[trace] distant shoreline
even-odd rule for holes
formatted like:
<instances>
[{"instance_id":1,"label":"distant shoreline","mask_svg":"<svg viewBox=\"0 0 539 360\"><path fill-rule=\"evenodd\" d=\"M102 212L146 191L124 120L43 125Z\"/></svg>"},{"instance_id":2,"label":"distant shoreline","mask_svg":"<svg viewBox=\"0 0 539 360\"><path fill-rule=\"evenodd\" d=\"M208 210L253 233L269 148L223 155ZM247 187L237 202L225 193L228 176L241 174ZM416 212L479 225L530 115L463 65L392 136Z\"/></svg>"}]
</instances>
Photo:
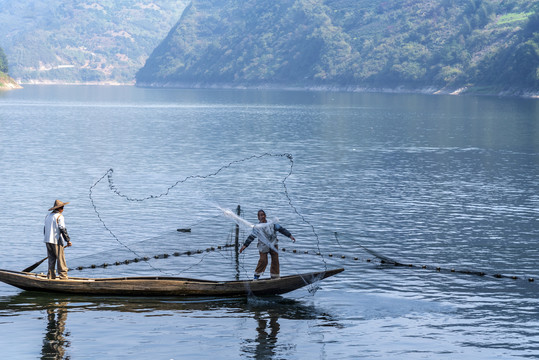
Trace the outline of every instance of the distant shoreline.
<instances>
[{"instance_id":1,"label":"distant shoreline","mask_svg":"<svg viewBox=\"0 0 539 360\"><path fill-rule=\"evenodd\" d=\"M129 82L107 81L101 81L79 82L68 82L49 80L33 80L29 81L22 81L18 84L25 85L59 85L74 86L78 85L97 86L124 86L135 85L135 81Z\"/></svg>"},{"instance_id":2,"label":"distant shoreline","mask_svg":"<svg viewBox=\"0 0 539 360\"><path fill-rule=\"evenodd\" d=\"M130 82L104 81L80 82L63 82L47 80L35 80L31 81L20 82L19 89L23 87L21 85L48 85L71 86L133 86L141 88L170 89L195 89L264 90L305 91L318 91L339 92L362 93L381 93L408 94L470 96L482 96L513 97L533 99L539 99L539 91L534 91L522 89L497 89L493 87L466 87L450 89L441 89L436 87L412 88L407 88L403 86L392 88L382 88L358 86L348 86L344 87L334 86L303 86L281 85L272 84L260 85L206 84L161 83L139 84L134 81ZM9 90L17 87L2 87L0 83L0 89Z\"/></svg>"},{"instance_id":3,"label":"distant shoreline","mask_svg":"<svg viewBox=\"0 0 539 360\"><path fill-rule=\"evenodd\" d=\"M383 88L359 86L300 86L269 84L261 85L243 85L221 84L201 84L193 83L189 84L175 83L153 83L149 84L145 83L138 83L134 85L143 88L169 88L192 89L236 89L247 90L251 89L262 90L308 91L348 92L363 93L383 93L406 94L443 95L459 95L509 97L514 97L535 99L539 99L539 90L511 89L496 89L495 87L481 86L472 86L448 89L432 86L428 86L421 88L409 88L402 86L391 88Z\"/></svg>"}]
</instances>

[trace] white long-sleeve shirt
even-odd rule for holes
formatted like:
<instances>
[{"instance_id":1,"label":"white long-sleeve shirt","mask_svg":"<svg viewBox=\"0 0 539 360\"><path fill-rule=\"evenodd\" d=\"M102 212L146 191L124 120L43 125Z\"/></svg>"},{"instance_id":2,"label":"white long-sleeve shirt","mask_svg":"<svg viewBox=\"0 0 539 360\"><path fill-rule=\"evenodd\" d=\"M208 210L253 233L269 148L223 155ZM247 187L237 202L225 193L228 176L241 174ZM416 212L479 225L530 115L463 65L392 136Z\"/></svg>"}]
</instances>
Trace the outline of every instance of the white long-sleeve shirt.
<instances>
[{"instance_id":1,"label":"white long-sleeve shirt","mask_svg":"<svg viewBox=\"0 0 539 360\"><path fill-rule=\"evenodd\" d=\"M60 228L66 229L65 224L64 217L61 213L57 212L49 213L45 219L44 232L44 242L47 243L58 244L58 240L60 236Z\"/></svg>"}]
</instances>

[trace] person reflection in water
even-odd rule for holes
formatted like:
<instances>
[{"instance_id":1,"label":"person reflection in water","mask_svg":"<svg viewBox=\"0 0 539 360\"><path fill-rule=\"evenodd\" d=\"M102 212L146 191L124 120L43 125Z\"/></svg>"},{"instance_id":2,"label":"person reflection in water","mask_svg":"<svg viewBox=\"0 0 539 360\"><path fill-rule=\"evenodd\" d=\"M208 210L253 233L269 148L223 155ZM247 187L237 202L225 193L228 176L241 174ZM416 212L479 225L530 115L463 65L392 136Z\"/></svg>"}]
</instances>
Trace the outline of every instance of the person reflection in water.
<instances>
[{"instance_id":1,"label":"person reflection in water","mask_svg":"<svg viewBox=\"0 0 539 360\"><path fill-rule=\"evenodd\" d=\"M278 321L279 316L271 311L267 311L267 316L264 316L264 313L256 312L254 317L257 322L257 327L256 348L255 350L256 358L272 359L276 354L278 339L278 334L280 329L280 325Z\"/></svg>"},{"instance_id":2,"label":"person reflection in water","mask_svg":"<svg viewBox=\"0 0 539 360\"><path fill-rule=\"evenodd\" d=\"M42 359L66 359L66 349L70 344L66 337L70 335L66 330L67 310L65 301L57 304L54 304L47 308L47 330L43 341L42 352Z\"/></svg>"},{"instance_id":3,"label":"person reflection in water","mask_svg":"<svg viewBox=\"0 0 539 360\"><path fill-rule=\"evenodd\" d=\"M268 252L271 257L270 275L272 279L278 279L280 276L280 271L277 238L276 232L279 232L288 237L295 243L296 240L289 231L284 228L277 223L273 222L268 222L266 218L266 214L264 210L259 210L257 215L258 215L259 224L255 225L252 232L245 241L238 253L242 253L251 243L256 238L258 238L258 242L257 246L260 256L254 275L254 279L258 280L265 270L268 263Z\"/></svg>"}]
</instances>

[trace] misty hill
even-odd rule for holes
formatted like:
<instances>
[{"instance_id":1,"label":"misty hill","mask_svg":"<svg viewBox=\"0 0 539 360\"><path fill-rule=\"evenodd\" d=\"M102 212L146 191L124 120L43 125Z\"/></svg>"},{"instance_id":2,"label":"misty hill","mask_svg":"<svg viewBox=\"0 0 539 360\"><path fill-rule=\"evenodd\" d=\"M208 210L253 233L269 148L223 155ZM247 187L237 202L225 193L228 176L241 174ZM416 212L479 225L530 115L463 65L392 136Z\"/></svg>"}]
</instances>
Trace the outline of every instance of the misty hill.
<instances>
[{"instance_id":1,"label":"misty hill","mask_svg":"<svg viewBox=\"0 0 539 360\"><path fill-rule=\"evenodd\" d=\"M352 88L391 88L402 87L414 89L428 88L452 90L467 86L536 91L539 87L539 0L394 0L390 1L370 0L281 0L277 2L264 0L193 0L184 12L180 20L164 40L153 52L136 77L138 86L284 86Z\"/></svg>"},{"instance_id":2,"label":"misty hill","mask_svg":"<svg viewBox=\"0 0 539 360\"><path fill-rule=\"evenodd\" d=\"M0 42L9 61L11 76L22 82L133 82L135 73L144 63L149 54L159 43L177 21L188 0L132 0L110 1L72 0L0 0Z\"/></svg>"}]
</instances>

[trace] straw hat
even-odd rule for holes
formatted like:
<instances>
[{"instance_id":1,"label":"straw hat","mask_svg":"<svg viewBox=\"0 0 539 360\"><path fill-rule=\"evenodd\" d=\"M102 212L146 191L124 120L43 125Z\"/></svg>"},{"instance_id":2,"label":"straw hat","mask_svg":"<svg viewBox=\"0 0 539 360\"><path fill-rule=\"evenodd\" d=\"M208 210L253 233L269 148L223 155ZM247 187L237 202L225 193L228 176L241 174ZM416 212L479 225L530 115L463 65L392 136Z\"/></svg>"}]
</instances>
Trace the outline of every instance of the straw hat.
<instances>
[{"instance_id":1,"label":"straw hat","mask_svg":"<svg viewBox=\"0 0 539 360\"><path fill-rule=\"evenodd\" d=\"M69 202L65 202L65 203L59 200L55 200L54 206L47 211L52 211L60 208L64 206L65 205L69 204Z\"/></svg>"}]
</instances>

